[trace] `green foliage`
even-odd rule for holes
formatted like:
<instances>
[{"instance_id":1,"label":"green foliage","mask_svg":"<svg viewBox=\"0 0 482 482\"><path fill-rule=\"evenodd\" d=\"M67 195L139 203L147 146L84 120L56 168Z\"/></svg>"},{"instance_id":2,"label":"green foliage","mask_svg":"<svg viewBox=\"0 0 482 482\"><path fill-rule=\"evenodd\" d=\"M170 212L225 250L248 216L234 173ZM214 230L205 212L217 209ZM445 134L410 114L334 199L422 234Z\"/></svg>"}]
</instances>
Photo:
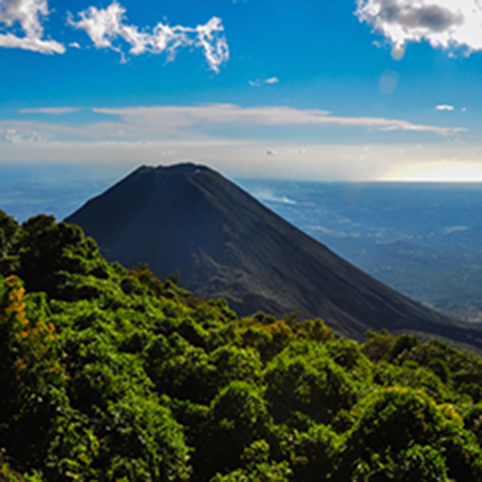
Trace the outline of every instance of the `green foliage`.
<instances>
[{"instance_id":1,"label":"green foliage","mask_svg":"<svg viewBox=\"0 0 482 482\"><path fill-rule=\"evenodd\" d=\"M435 472L443 475L445 469L439 454L444 454L446 466L450 477L465 480L477 480L482 476L481 453L480 447L474 443L473 435L463 429L460 417L451 407L436 405L434 401L422 391L399 387L391 387L375 392L364 399L355 409L360 413L353 427L346 435L346 448L342 467L365 467L371 475L377 472L381 466L384 471L396 461L399 454L405 452L413 456L413 447L417 444L420 448L414 462L405 469L412 471L422 471L427 466L438 461L439 470ZM433 451L422 450L423 447L431 447ZM420 458L425 453L430 460L426 462L425 457ZM393 469L400 472L401 466Z\"/></svg>"},{"instance_id":2,"label":"green foliage","mask_svg":"<svg viewBox=\"0 0 482 482\"><path fill-rule=\"evenodd\" d=\"M382 330L379 334L370 331L366 333L367 340L363 346L362 351L368 358L374 362L378 362L384 360L390 360L393 347L394 347L395 341L390 335L387 330Z\"/></svg>"},{"instance_id":3,"label":"green foliage","mask_svg":"<svg viewBox=\"0 0 482 482\"><path fill-rule=\"evenodd\" d=\"M228 468L234 468L239 461L244 449L250 445L253 441L265 434L265 430L269 417L266 404L258 387L241 381L234 381L221 391L211 404L212 416L209 422L210 441L209 448L218 457L222 460L222 464Z\"/></svg>"},{"instance_id":4,"label":"green foliage","mask_svg":"<svg viewBox=\"0 0 482 482\"><path fill-rule=\"evenodd\" d=\"M322 425L314 425L305 432L301 432L295 431L284 444L284 448L287 453L293 469L294 480L299 481L309 481L316 480L323 473L326 480L334 476L339 461L340 439L329 427Z\"/></svg>"},{"instance_id":5,"label":"green foliage","mask_svg":"<svg viewBox=\"0 0 482 482\"><path fill-rule=\"evenodd\" d=\"M365 344L337 338L321 319L296 322L294 314L281 320L261 313L240 320L223 299L205 301L182 289L174 277L160 282L144 264L129 272L117 263L109 264L100 255L95 243L77 227L55 222L51 216L36 216L21 226L0 211L0 450L0 480L193 481L237 482L252 481L413 481L482 480L482 360L474 354L461 352L437 342L421 342L411 335L391 336L387 331L368 333Z\"/></svg>"},{"instance_id":6,"label":"green foliage","mask_svg":"<svg viewBox=\"0 0 482 482\"><path fill-rule=\"evenodd\" d=\"M15 271L18 266L18 245L21 234L21 230L17 222L11 217L2 211L0 211L0 274L8 275Z\"/></svg>"},{"instance_id":7,"label":"green foliage","mask_svg":"<svg viewBox=\"0 0 482 482\"><path fill-rule=\"evenodd\" d=\"M480 445L482 442L482 404L478 404L470 407L466 412L463 417L465 427L476 435L476 436Z\"/></svg>"},{"instance_id":8,"label":"green foliage","mask_svg":"<svg viewBox=\"0 0 482 482\"><path fill-rule=\"evenodd\" d=\"M450 380L450 371L446 363L442 359L436 358L429 362L428 366L440 379L444 383L448 383Z\"/></svg>"},{"instance_id":9,"label":"green foliage","mask_svg":"<svg viewBox=\"0 0 482 482\"><path fill-rule=\"evenodd\" d=\"M213 482L288 482L291 478L292 473L287 460L280 463L270 460L269 456L270 448L268 443L263 439L254 442L245 449L241 458L243 467L224 475L218 474L210 480Z\"/></svg>"},{"instance_id":10,"label":"green foliage","mask_svg":"<svg viewBox=\"0 0 482 482\"><path fill-rule=\"evenodd\" d=\"M268 364L264 373L264 380L267 386L266 397L272 408L273 415L278 422L294 421L298 413L304 415L306 419L319 423L328 423L336 415L337 411L351 406L357 399L357 386L352 377L329 357L327 351L322 345L303 341L293 343Z\"/></svg>"}]
</instances>

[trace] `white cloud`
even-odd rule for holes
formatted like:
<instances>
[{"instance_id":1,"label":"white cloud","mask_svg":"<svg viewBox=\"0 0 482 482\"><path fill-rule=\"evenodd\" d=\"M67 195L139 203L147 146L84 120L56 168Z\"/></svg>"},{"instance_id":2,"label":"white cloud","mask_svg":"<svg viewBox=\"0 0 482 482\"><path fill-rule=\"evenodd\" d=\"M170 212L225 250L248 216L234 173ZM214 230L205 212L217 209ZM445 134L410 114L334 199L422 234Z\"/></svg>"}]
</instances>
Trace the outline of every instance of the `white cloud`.
<instances>
[{"instance_id":1,"label":"white cloud","mask_svg":"<svg viewBox=\"0 0 482 482\"><path fill-rule=\"evenodd\" d=\"M53 40L42 40L43 34L43 27L40 19L48 15L48 9L47 0L0 0L0 23L5 26L1 31L10 28L19 23L25 35L24 37L19 37L9 32L0 34L0 47L9 48L18 48L46 54L50 54L57 53L61 54L65 52L65 47L61 44Z\"/></svg>"},{"instance_id":2,"label":"white cloud","mask_svg":"<svg viewBox=\"0 0 482 482\"><path fill-rule=\"evenodd\" d=\"M13 144L22 144L29 143L40 142L41 140L40 136L38 135L36 131L24 132L20 132L13 128L8 128L6 129L0 129L0 135L6 143Z\"/></svg>"},{"instance_id":3,"label":"white cloud","mask_svg":"<svg viewBox=\"0 0 482 482\"><path fill-rule=\"evenodd\" d=\"M355 13L361 21L372 25L374 29L380 32L397 48L394 58L402 58L404 50L399 48L409 42L420 42L425 39L434 47L440 47L446 49L462 47L469 53L475 51L482 50L482 3L478 0L357 0L357 9Z\"/></svg>"},{"instance_id":4,"label":"white cloud","mask_svg":"<svg viewBox=\"0 0 482 482\"><path fill-rule=\"evenodd\" d=\"M225 37L218 34L224 31L221 19L214 17L205 25L199 25L194 29L188 29L184 28L185 32L189 32L196 33L197 39L194 44L204 50L204 54L211 68L217 72L219 71L219 67L221 64L229 59L229 49Z\"/></svg>"},{"instance_id":5,"label":"white cloud","mask_svg":"<svg viewBox=\"0 0 482 482\"><path fill-rule=\"evenodd\" d=\"M41 114L56 115L60 115L78 112L79 108L63 107L61 108L41 108L25 109L21 109L19 112L23 114Z\"/></svg>"},{"instance_id":6,"label":"white cloud","mask_svg":"<svg viewBox=\"0 0 482 482\"><path fill-rule=\"evenodd\" d=\"M14 143L18 143L22 142L22 138L20 134L19 135L15 129L7 129L4 133L4 138L6 142Z\"/></svg>"},{"instance_id":7,"label":"white cloud","mask_svg":"<svg viewBox=\"0 0 482 482\"><path fill-rule=\"evenodd\" d=\"M121 39L130 44L129 54L140 55L147 52L155 54L167 53L169 60L173 60L178 50L184 47L197 47L202 51L211 69L218 72L221 65L229 59L229 49L224 33L224 28L222 24L222 20L216 17L211 18L208 23L191 28L178 25L173 27L159 22L151 31L145 30L139 30L137 26L124 24L126 9L115 1L105 9L99 9L91 6L86 10L79 13L80 20L74 21L71 16L68 23L75 28L85 30L97 48L107 48L115 50L122 54L122 50L116 41Z\"/></svg>"},{"instance_id":8,"label":"white cloud","mask_svg":"<svg viewBox=\"0 0 482 482\"><path fill-rule=\"evenodd\" d=\"M436 106L436 110L443 111L454 111L454 106L445 104L441 104Z\"/></svg>"},{"instance_id":9,"label":"white cloud","mask_svg":"<svg viewBox=\"0 0 482 482\"><path fill-rule=\"evenodd\" d=\"M79 43L75 42L71 42L70 44L69 42L69 47L79 49L81 48Z\"/></svg>"},{"instance_id":10,"label":"white cloud","mask_svg":"<svg viewBox=\"0 0 482 482\"><path fill-rule=\"evenodd\" d=\"M205 125L206 123L215 124L242 123L263 126L330 125L352 127L364 127L382 130L393 130L427 132L445 136L453 135L465 129L416 124L403 120L372 117L349 117L333 116L327 111L311 109L306 110L280 106L242 108L236 105L226 104L215 104L200 107L180 106L138 107L114 109L106 108L94 109L94 112L115 116L120 116L124 122L138 127L142 125L150 129L158 129L162 126L169 126L173 129L184 129L191 126Z\"/></svg>"},{"instance_id":11,"label":"white cloud","mask_svg":"<svg viewBox=\"0 0 482 482\"><path fill-rule=\"evenodd\" d=\"M119 108L80 109L82 122L75 122L75 108L59 108L23 109L22 114L42 114L48 116L55 116L71 113L73 119L56 118L26 117L22 120L0 120L0 130L4 133L0 136L1 152L4 146L5 133L10 130L9 143L16 139L31 142L40 140L44 143L83 143L87 144L103 142L137 145L148 143L176 141L188 144L194 142L216 143L221 142L234 142L230 136L229 131L235 139L247 128L247 133L255 129L259 136L265 135L267 145L263 152L263 156L269 151L279 154L278 148L272 145L273 138L278 139L277 130L272 127L294 126L292 140L296 139L301 129L307 128L307 132L316 137L326 126L338 126L340 133L347 128L355 128L381 131L400 131L417 132L457 139L459 132L464 129L410 123L404 120L369 117L349 117L333 116L323 110L305 110L286 107L256 107L244 108L236 105L222 104L203 106L168 106ZM313 154L299 145L294 147L290 155L300 157ZM283 135L283 141L290 142L290 136Z\"/></svg>"},{"instance_id":12,"label":"white cloud","mask_svg":"<svg viewBox=\"0 0 482 482\"><path fill-rule=\"evenodd\" d=\"M264 80L248 81L249 85L250 85L253 87L259 87L263 84L267 84L271 85L276 84L280 82L278 78L276 77L272 77Z\"/></svg>"},{"instance_id":13,"label":"white cloud","mask_svg":"<svg viewBox=\"0 0 482 482\"><path fill-rule=\"evenodd\" d=\"M269 202L273 202L292 205L296 205L297 202L291 199L286 196L279 196L275 194L272 190L266 189L254 189L253 195L259 199Z\"/></svg>"}]
</instances>

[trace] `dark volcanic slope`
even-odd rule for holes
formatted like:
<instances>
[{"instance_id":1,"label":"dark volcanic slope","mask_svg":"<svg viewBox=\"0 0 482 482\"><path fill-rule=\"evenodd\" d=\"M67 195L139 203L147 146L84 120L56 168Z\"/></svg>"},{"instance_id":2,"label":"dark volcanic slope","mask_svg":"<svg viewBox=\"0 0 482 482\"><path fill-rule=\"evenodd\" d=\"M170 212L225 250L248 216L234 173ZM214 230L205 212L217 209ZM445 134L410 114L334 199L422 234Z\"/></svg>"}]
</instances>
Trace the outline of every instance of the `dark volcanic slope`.
<instances>
[{"instance_id":1,"label":"dark volcanic slope","mask_svg":"<svg viewBox=\"0 0 482 482\"><path fill-rule=\"evenodd\" d=\"M139 262L146 262L160 279L176 273L183 285L198 295L209 298L220 296L226 298L232 308L242 315L261 310L277 315L298 311L300 318L321 317L340 334L360 339L366 330L386 327L394 332L409 331L445 337L472 345L478 345L481 331L467 330L461 325L401 295L362 272L269 210L245 192L213 170L190 163L169 167L142 167L101 195L91 200L65 221L80 225L87 234L95 238L107 260L118 260L127 267L134 267Z\"/></svg>"}]
</instances>

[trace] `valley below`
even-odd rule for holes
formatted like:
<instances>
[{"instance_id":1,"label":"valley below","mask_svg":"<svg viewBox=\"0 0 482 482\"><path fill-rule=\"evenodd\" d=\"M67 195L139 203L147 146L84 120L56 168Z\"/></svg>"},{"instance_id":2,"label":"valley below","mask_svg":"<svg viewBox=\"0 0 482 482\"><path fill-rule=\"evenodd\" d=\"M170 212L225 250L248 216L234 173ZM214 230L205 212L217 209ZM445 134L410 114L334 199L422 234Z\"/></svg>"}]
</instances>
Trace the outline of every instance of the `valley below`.
<instances>
[{"instance_id":1,"label":"valley below","mask_svg":"<svg viewBox=\"0 0 482 482\"><path fill-rule=\"evenodd\" d=\"M318 183L257 180L242 180L240 184L278 214L361 269L405 295L454 317L471 322L482 322L482 248L480 244L482 220L479 214L482 208L482 184L420 183Z\"/></svg>"}]
</instances>

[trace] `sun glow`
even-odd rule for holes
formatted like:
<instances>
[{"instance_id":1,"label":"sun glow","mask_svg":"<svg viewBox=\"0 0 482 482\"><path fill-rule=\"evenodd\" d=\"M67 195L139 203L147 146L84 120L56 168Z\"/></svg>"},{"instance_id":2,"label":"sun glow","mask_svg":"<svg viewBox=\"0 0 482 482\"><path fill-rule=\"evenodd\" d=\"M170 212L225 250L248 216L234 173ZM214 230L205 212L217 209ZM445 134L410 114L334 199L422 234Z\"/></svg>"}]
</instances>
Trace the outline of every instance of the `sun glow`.
<instances>
[{"instance_id":1,"label":"sun glow","mask_svg":"<svg viewBox=\"0 0 482 482\"><path fill-rule=\"evenodd\" d=\"M381 180L386 181L428 182L482 182L482 162L442 161L440 162L431 162L413 163L401 166L383 176Z\"/></svg>"}]
</instances>

